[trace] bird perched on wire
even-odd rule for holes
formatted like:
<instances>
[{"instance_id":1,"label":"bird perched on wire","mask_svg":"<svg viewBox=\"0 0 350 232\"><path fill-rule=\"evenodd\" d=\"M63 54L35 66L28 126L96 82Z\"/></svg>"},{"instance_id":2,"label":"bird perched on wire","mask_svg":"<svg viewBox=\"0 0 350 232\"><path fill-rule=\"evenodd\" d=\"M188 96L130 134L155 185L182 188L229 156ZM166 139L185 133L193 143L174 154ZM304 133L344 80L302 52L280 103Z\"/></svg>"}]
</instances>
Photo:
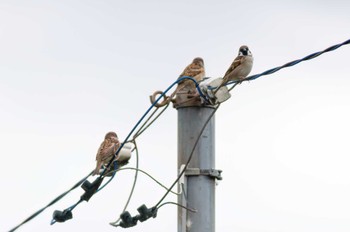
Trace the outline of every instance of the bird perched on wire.
<instances>
[{"instance_id":1,"label":"bird perched on wire","mask_svg":"<svg viewBox=\"0 0 350 232\"><path fill-rule=\"evenodd\" d=\"M192 77L197 83L201 81L202 81L205 76L204 62L202 58L198 57L193 59L192 63L187 66L181 74L178 79L179 79L185 76ZM181 90L185 90L189 93L194 93L196 86L194 82L188 79L187 79L180 81L177 88L174 93L176 93Z\"/></svg>"},{"instance_id":2,"label":"bird perched on wire","mask_svg":"<svg viewBox=\"0 0 350 232\"><path fill-rule=\"evenodd\" d=\"M114 132L108 132L105 136L104 140L101 144L98 150L96 157L96 163L97 161L96 167L93 173L93 175L99 174L100 170L101 169L103 165L107 165L115 156L115 154L118 149L120 145L117 134Z\"/></svg>"},{"instance_id":3,"label":"bird perched on wire","mask_svg":"<svg viewBox=\"0 0 350 232\"><path fill-rule=\"evenodd\" d=\"M226 72L223 78L223 80L219 87L216 89L214 93L216 93L221 87L225 85L230 81L242 81L247 77L251 70L253 65L253 57L251 52L247 46L245 45L244 45L240 47L238 55L234 60L230 67L229 68Z\"/></svg>"}]
</instances>

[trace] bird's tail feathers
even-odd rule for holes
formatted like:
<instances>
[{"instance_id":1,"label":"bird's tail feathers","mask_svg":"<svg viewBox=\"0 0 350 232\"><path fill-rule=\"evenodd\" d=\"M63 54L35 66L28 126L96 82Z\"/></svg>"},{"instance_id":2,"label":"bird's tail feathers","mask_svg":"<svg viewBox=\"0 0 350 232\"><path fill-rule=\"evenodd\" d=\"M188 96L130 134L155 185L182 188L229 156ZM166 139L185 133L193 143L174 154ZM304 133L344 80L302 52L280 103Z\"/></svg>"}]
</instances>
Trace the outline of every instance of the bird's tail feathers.
<instances>
[{"instance_id":1,"label":"bird's tail feathers","mask_svg":"<svg viewBox=\"0 0 350 232\"><path fill-rule=\"evenodd\" d=\"M98 175L100 173L100 169L101 165L97 165L92 175L95 176L93 175Z\"/></svg>"}]
</instances>

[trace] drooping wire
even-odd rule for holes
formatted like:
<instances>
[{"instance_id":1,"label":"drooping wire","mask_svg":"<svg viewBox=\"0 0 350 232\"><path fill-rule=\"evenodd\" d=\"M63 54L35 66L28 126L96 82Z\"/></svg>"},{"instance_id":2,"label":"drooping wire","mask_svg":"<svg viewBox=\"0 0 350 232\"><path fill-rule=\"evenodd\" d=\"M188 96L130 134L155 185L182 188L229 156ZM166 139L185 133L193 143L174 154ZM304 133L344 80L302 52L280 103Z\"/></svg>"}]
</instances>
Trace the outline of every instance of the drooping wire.
<instances>
[{"instance_id":1,"label":"drooping wire","mask_svg":"<svg viewBox=\"0 0 350 232\"><path fill-rule=\"evenodd\" d=\"M139 129L133 136L133 139L129 142L133 142L135 146L133 150L136 150L136 168L122 168L117 170L117 171L131 169L131 170L135 170L135 175L133 185L127 201L123 209L122 214L126 209L130 201L134 191L136 185L138 173L139 171L145 174L155 181L157 183L163 187L166 187L163 185L145 171L139 169L139 155L138 148L136 142L136 138L138 137L154 123L162 114L168 107L169 105L169 102L156 117L149 123L148 123L155 114L158 111L159 107L156 107L156 108L144 123ZM112 225L116 224L120 221L120 217L114 222L109 223Z\"/></svg>"},{"instance_id":2,"label":"drooping wire","mask_svg":"<svg viewBox=\"0 0 350 232\"><path fill-rule=\"evenodd\" d=\"M124 207L122 211L122 214L126 210L130 202L132 196L134 192L136 186L137 180L139 169L139 153L137 145L136 140L133 141L135 148L134 146L136 153L136 167L134 179L132 187L126 203L125 203ZM118 223L120 221L120 217L114 222L109 223L112 225ZM121 170L122 169L117 169L116 172Z\"/></svg>"},{"instance_id":3,"label":"drooping wire","mask_svg":"<svg viewBox=\"0 0 350 232\"><path fill-rule=\"evenodd\" d=\"M21 223L9 231L10 232L12 232L16 230L21 226L34 218L44 211L47 208L51 206L60 200L64 197L70 192L81 185L81 184L87 180L89 176L94 172L92 170L88 175L81 180L76 183L75 185L65 192L58 196L54 199L48 204L44 207L33 214L26 219Z\"/></svg>"},{"instance_id":4,"label":"drooping wire","mask_svg":"<svg viewBox=\"0 0 350 232\"><path fill-rule=\"evenodd\" d=\"M196 209L192 209L184 206L175 202L166 202L164 203L163 203L157 207L157 210L165 205L170 204L172 204L185 209L191 212L196 213L197 211Z\"/></svg>"},{"instance_id":5,"label":"drooping wire","mask_svg":"<svg viewBox=\"0 0 350 232\"><path fill-rule=\"evenodd\" d=\"M146 175L147 176L160 186L166 190L168 190L168 188L154 177L152 175L145 171L141 169L137 169L132 167L125 167L124 169L124 167L119 169L115 172L117 172L125 170L136 170ZM183 194L181 192L179 193L173 191L169 191L173 194L175 195L179 195Z\"/></svg>"},{"instance_id":6,"label":"drooping wire","mask_svg":"<svg viewBox=\"0 0 350 232\"><path fill-rule=\"evenodd\" d=\"M194 153L196 147L200 139L200 138L204 131L206 127L218 109L220 105L219 103L211 113L206 121L203 126L199 133L197 138L194 144L188 159L183 169L178 176L171 186L170 186L166 192L158 202L155 206L156 207L158 207L170 192L175 185L177 184L180 179L184 174L191 160Z\"/></svg>"},{"instance_id":7,"label":"drooping wire","mask_svg":"<svg viewBox=\"0 0 350 232\"><path fill-rule=\"evenodd\" d=\"M162 109L162 111L158 113L150 123L148 123L150 120L155 114L158 111L159 107L157 107L145 122L134 135L132 140L129 142L133 142L135 144L135 148L137 156L137 161L138 159L138 149L136 143L136 138L138 137L154 123L162 114L168 107L170 102ZM132 189L126 204L122 212L123 213L124 213L129 203L133 193L135 186L137 178L137 174L138 172L142 172L143 173L149 177L159 185L164 188L166 189L166 187L151 175L144 171L138 168L138 160L136 168L129 167L125 168L118 169L117 172L123 170L136 170L135 174L134 183L132 187ZM120 216L115 222L111 222L110 224L113 225L117 224L120 220ZM178 194L179 193L171 192L174 194Z\"/></svg>"}]
</instances>

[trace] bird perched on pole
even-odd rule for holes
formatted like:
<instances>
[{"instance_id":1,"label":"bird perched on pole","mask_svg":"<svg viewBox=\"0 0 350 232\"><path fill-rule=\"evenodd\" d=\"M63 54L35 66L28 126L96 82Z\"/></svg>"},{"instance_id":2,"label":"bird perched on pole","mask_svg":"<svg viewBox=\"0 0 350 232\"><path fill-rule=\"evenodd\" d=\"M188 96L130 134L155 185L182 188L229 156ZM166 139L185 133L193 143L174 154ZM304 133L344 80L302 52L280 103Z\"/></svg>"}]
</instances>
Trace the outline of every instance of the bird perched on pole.
<instances>
[{"instance_id":1,"label":"bird perched on pole","mask_svg":"<svg viewBox=\"0 0 350 232\"><path fill-rule=\"evenodd\" d=\"M198 96L199 96L199 94L196 90L196 86L194 82L193 81L188 79L185 79L179 82L178 81L178 85L174 92L168 97L169 96L164 96L164 102L155 104L156 107L161 107L167 105L171 100L174 104L176 101L174 97L180 91L185 94L187 98L192 98ZM194 79L197 83L201 81L202 81L205 76L204 62L202 58L198 57L193 59L192 63L188 65L180 75L178 78L179 79L183 77L190 77ZM164 93L161 91L157 91L152 95L150 96L150 100L152 104L154 104L156 97L156 95Z\"/></svg>"},{"instance_id":2,"label":"bird perched on pole","mask_svg":"<svg viewBox=\"0 0 350 232\"><path fill-rule=\"evenodd\" d=\"M180 78L184 77L186 76L191 77L198 82L202 81L205 76L204 62L202 58L198 57L196 59L195 57L191 64L188 65L184 70L179 77ZM178 86L174 93L176 93L181 90L186 90L190 92L188 93L192 93L191 89L192 90L195 90L196 86L194 82L190 80L186 79L178 83Z\"/></svg>"},{"instance_id":3,"label":"bird perched on pole","mask_svg":"<svg viewBox=\"0 0 350 232\"><path fill-rule=\"evenodd\" d=\"M96 163L97 161L96 167L93 173L93 175L99 174L99 172L103 165L105 165L109 163L115 156L115 154L118 149L120 145L117 134L114 132L108 132L105 136L104 140L101 144L98 150L96 157Z\"/></svg>"},{"instance_id":4,"label":"bird perched on pole","mask_svg":"<svg viewBox=\"0 0 350 232\"><path fill-rule=\"evenodd\" d=\"M245 45L244 45L240 47L238 55L234 60L230 67L229 68L224 75L222 83L220 85L214 92L215 93L223 86L227 84L230 81L242 81L247 77L251 70L253 65L253 57L251 52L247 46Z\"/></svg>"}]
</instances>

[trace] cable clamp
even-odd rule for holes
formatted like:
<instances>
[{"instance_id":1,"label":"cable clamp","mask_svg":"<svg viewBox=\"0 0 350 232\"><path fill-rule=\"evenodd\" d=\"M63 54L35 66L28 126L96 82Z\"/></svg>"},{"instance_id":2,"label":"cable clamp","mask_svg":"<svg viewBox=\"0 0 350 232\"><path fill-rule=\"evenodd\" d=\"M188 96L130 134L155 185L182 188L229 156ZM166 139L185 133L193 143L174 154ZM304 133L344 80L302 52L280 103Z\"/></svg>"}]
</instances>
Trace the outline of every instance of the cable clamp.
<instances>
[{"instance_id":1,"label":"cable clamp","mask_svg":"<svg viewBox=\"0 0 350 232\"><path fill-rule=\"evenodd\" d=\"M98 177L95 181L91 183L87 180L85 180L85 182L80 186L84 189L85 193L81 196L81 200L84 200L88 202L91 197L95 194L101 184L104 178Z\"/></svg>"},{"instance_id":2,"label":"cable clamp","mask_svg":"<svg viewBox=\"0 0 350 232\"><path fill-rule=\"evenodd\" d=\"M127 228L131 227L136 226L138 221L143 222L147 220L152 217L155 218L157 215L157 210L159 210L155 207L149 208L147 208L147 206L143 204L136 210L140 213L139 214L133 217L132 217L128 211L123 212L120 216L121 220L121 221L118 226L122 227L123 228Z\"/></svg>"},{"instance_id":3,"label":"cable clamp","mask_svg":"<svg viewBox=\"0 0 350 232\"><path fill-rule=\"evenodd\" d=\"M191 168L187 168L185 172L185 175L188 176L194 176L203 175L208 176L214 178L218 180L222 180L223 179L221 175L222 171L223 170L213 169L207 169Z\"/></svg>"},{"instance_id":4,"label":"cable clamp","mask_svg":"<svg viewBox=\"0 0 350 232\"><path fill-rule=\"evenodd\" d=\"M66 209L63 211L55 210L53 214L53 218L50 224L52 225L56 222L65 222L65 221L73 218L73 217L72 213L70 209Z\"/></svg>"}]
</instances>

